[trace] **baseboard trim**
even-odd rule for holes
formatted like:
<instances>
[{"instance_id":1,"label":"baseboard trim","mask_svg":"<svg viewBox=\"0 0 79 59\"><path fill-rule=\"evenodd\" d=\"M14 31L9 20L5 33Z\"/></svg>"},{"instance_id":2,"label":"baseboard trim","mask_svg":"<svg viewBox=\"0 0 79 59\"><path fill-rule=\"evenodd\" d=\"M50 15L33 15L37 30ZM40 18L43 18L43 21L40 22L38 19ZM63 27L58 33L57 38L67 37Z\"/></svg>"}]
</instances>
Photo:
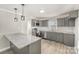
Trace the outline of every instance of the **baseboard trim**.
<instances>
[{"instance_id":1,"label":"baseboard trim","mask_svg":"<svg viewBox=\"0 0 79 59\"><path fill-rule=\"evenodd\" d=\"M9 49L11 48L9 47L5 47L7 48L0 49L0 53Z\"/></svg>"}]
</instances>

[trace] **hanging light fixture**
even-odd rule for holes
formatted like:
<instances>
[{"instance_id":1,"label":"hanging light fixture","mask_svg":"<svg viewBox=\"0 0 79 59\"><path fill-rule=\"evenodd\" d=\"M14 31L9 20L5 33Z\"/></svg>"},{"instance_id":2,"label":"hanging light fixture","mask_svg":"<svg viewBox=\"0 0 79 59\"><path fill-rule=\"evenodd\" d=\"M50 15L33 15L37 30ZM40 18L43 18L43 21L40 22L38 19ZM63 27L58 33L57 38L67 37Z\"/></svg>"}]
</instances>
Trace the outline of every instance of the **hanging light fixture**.
<instances>
[{"instance_id":1,"label":"hanging light fixture","mask_svg":"<svg viewBox=\"0 0 79 59\"><path fill-rule=\"evenodd\" d=\"M17 22L18 21L17 14L17 8L14 8L15 12L14 22Z\"/></svg>"},{"instance_id":2,"label":"hanging light fixture","mask_svg":"<svg viewBox=\"0 0 79 59\"><path fill-rule=\"evenodd\" d=\"M25 20L24 11L24 6L26 5L22 4L21 3L22 7L22 11L21 20L24 21Z\"/></svg>"}]
</instances>

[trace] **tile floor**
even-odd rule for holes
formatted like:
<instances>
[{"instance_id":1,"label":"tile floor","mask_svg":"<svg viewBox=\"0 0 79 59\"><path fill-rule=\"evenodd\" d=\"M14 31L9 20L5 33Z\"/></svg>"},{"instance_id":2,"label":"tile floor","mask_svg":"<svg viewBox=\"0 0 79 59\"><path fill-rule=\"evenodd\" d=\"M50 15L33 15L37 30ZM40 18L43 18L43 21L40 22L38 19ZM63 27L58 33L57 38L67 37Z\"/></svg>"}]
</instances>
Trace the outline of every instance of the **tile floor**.
<instances>
[{"instance_id":1,"label":"tile floor","mask_svg":"<svg viewBox=\"0 0 79 59\"><path fill-rule=\"evenodd\" d=\"M58 43L56 42L43 39L41 41L41 53L44 54L75 54L74 48L72 47L67 46L60 43ZM1 53L2 54L14 54L12 50L10 49L8 50Z\"/></svg>"},{"instance_id":2,"label":"tile floor","mask_svg":"<svg viewBox=\"0 0 79 59\"><path fill-rule=\"evenodd\" d=\"M52 41L46 40L43 39L41 42L42 46L41 44L41 53L44 54L75 54L74 47L70 47L65 45L64 44Z\"/></svg>"}]
</instances>

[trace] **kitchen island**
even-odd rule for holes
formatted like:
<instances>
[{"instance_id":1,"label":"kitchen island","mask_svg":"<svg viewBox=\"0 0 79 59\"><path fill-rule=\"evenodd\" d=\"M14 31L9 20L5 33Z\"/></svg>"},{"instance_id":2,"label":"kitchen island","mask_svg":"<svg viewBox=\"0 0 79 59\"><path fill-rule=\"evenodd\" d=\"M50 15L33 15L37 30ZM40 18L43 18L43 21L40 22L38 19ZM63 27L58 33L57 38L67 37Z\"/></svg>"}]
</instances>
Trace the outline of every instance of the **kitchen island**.
<instances>
[{"instance_id":1,"label":"kitchen island","mask_svg":"<svg viewBox=\"0 0 79 59\"><path fill-rule=\"evenodd\" d=\"M26 34L20 33L17 33L13 34L9 34L4 36L10 41L10 47L15 54L40 54L41 52L41 38L34 36L30 36L32 35L27 36Z\"/></svg>"}]
</instances>

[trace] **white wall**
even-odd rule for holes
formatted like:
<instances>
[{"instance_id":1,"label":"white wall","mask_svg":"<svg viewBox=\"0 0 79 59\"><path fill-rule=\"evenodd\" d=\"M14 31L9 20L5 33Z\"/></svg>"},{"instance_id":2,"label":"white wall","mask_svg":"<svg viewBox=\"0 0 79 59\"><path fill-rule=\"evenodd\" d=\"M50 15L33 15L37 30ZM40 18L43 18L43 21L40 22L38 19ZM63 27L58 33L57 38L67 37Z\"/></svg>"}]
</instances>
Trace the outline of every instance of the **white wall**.
<instances>
[{"instance_id":1,"label":"white wall","mask_svg":"<svg viewBox=\"0 0 79 59\"><path fill-rule=\"evenodd\" d=\"M24 31L22 30L24 29L20 26L22 26L22 22L20 21L20 17L18 22L14 22L13 18L14 20L14 15L8 12L6 12L0 11L0 51L4 50L10 47L9 45L9 41L3 37L4 34L15 33ZM18 17L19 17L19 16L18 15Z\"/></svg>"},{"instance_id":2,"label":"white wall","mask_svg":"<svg viewBox=\"0 0 79 59\"><path fill-rule=\"evenodd\" d=\"M14 22L13 18L14 20L14 14L7 12L0 11L0 51L2 51L6 49L10 48L10 44L8 40L7 39L6 40L4 36L3 38L3 35L13 33L18 33L19 32L24 33L28 35L31 35L32 31L31 33L31 18L30 17L26 17L25 20L26 21L21 21L20 18L20 16L18 16L19 21L18 22Z\"/></svg>"},{"instance_id":3,"label":"white wall","mask_svg":"<svg viewBox=\"0 0 79 59\"><path fill-rule=\"evenodd\" d=\"M26 17L26 19L23 23L23 27L22 25L23 29L23 33L27 34L28 35L32 35L32 31L31 20L33 18L29 17Z\"/></svg>"},{"instance_id":4,"label":"white wall","mask_svg":"<svg viewBox=\"0 0 79 59\"><path fill-rule=\"evenodd\" d=\"M79 52L79 11L78 13L78 17L75 22L75 49L78 54Z\"/></svg>"},{"instance_id":5,"label":"white wall","mask_svg":"<svg viewBox=\"0 0 79 59\"><path fill-rule=\"evenodd\" d=\"M20 21L16 22L14 22L13 18L14 20L14 15L10 13L6 12L0 11L0 33L6 33L19 32L21 31L21 25ZM19 18L19 20L20 20L20 19Z\"/></svg>"},{"instance_id":6,"label":"white wall","mask_svg":"<svg viewBox=\"0 0 79 59\"><path fill-rule=\"evenodd\" d=\"M75 22L75 48L76 54L78 52L77 48L78 50L78 17Z\"/></svg>"}]
</instances>

